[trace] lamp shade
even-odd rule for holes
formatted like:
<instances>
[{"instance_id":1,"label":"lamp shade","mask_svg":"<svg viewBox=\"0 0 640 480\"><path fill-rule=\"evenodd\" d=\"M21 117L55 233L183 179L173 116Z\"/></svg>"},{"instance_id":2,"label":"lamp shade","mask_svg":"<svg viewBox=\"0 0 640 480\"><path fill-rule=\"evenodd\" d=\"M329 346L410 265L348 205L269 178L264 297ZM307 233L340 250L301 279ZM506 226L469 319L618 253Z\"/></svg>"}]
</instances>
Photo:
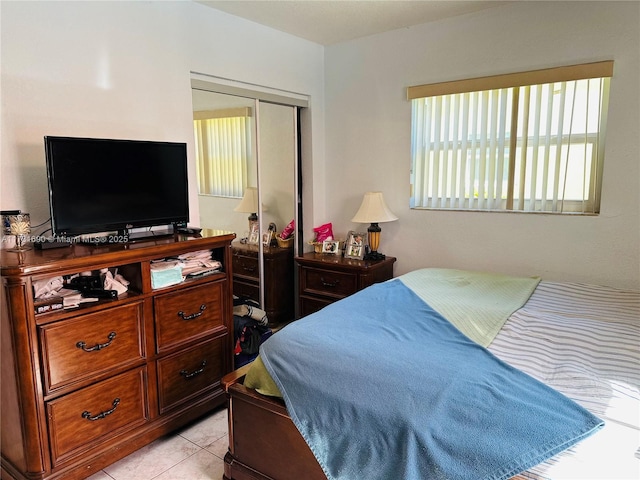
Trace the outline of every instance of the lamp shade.
<instances>
[{"instance_id":1,"label":"lamp shade","mask_svg":"<svg viewBox=\"0 0 640 480\"><path fill-rule=\"evenodd\" d=\"M368 192L364 194L362 203L359 209L351 221L357 223L378 223L394 221L398 219L389 209L384 199L382 192Z\"/></svg>"},{"instance_id":2,"label":"lamp shade","mask_svg":"<svg viewBox=\"0 0 640 480\"><path fill-rule=\"evenodd\" d=\"M256 187L247 187L244 192L243 197L241 201L233 210L237 212L248 213L258 213L258 192Z\"/></svg>"}]
</instances>

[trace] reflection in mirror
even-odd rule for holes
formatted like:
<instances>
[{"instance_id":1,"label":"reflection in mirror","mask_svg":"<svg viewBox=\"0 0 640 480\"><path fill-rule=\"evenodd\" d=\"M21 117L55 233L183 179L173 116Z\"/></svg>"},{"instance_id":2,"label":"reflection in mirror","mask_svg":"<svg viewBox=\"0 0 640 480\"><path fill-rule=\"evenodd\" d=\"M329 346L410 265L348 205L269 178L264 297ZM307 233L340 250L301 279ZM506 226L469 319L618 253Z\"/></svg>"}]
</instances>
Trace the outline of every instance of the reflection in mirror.
<instances>
[{"instance_id":1,"label":"reflection in mirror","mask_svg":"<svg viewBox=\"0 0 640 480\"><path fill-rule=\"evenodd\" d=\"M257 187L248 187L247 186L244 190L243 196L241 201L234 209L234 211L244 213L249 213L248 220L248 236L244 236L241 241L254 245L258 244L260 240L260 227L259 218L257 214L260 210L259 203L259 195Z\"/></svg>"},{"instance_id":2,"label":"reflection in mirror","mask_svg":"<svg viewBox=\"0 0 640 480\"><path fill-rule=\"evenodd\" d=\"M269 232L269 226L278 234L295 218L296 167L297 157L296 125L297 107L260 102L258 120L259 157L258 161L259 183L262 205L261 216L261 229L266 245L263 256L264 262L264 287L265 303L269 317L279 323L287 322L293 319L295 302L294 275L294 238L290 238L284 243Z\"/></svg>"},{"instance_id":3,"label":"reflection in mirror","mask_svg":"<svg viewBox=\"0 0 640 480\"><path fill-rule=\"evenodd\" d=\"M295 107L260 102L259 113L259 128L258 132L260 150L259 167L263 217L262 228L264 233L273 222L278 233L282 231L286 225L294 219L295 207L294 197L295 187L295 129Z\"/></svg>"},{"instance_id":4,"label":"reflection in mirror","mask_svg":"<svg viewBox=\"0 0 640 480\"><path fill-rule=\"evenodd\" d=\"M257 188L257 164L255 142L255 100L231 95L193 89L194 131L195 139L199 205L201 226L213 226L217 228L236 232L238 238L247 238L249 234L249 226L246 215L233 211L239 204L247 187Z\"/></svg>"},{"instance_id":5,"label":"reflection in mirror","mask_svg":"<svg viewBox=\"0 0 640 480\"><path fill-rule=\"evenodd\" d=\"M200 219L200 226L229 230L236 233L237 238L232 244L233 296L252 299L266 312L270 327L292 321L295 313L294 262L294 239L285 244L280 244L272 232L279 233L294 219L296 210L297 140L296 126L298 111L297 107L272 104L254 99L193 88L194 132L195 137Z\"/></svg>"}]
</instances>

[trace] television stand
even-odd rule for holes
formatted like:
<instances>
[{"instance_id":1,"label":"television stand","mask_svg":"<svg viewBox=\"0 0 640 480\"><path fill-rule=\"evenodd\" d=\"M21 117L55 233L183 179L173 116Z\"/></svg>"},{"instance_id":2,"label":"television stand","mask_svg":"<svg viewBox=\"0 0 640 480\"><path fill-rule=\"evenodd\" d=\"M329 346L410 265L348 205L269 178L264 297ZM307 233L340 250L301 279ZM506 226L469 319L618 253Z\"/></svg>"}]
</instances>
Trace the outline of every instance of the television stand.
<instances>
[{"instance_id":1,"label":"television stand","mask_svg":"<svg viewBox=\"0 0 640 480\"><path fill-rule=\"evenodd\" d=\"M0 269L2 297L0 335L2 350L0 392L2 407L0 478L26 480L76 480L87 478L127 455L172 431L182 428L226 403L226 397L220 379L233 369L232 260L230 245L236 234L218 231L202 238L187 238L177 235L139 244L135 249L108 244L98 248L74 244L68 254L53 250L0 251ZM36 282L48 283L61 275L73 275L102 270L121 274L128 282L128 290L115 298L103 298L69 309L40 309L36 307L32 285ZM211 258L222 263L220 272L153 289L151 262L210 250Z\"/></svg>"}]
</instances>

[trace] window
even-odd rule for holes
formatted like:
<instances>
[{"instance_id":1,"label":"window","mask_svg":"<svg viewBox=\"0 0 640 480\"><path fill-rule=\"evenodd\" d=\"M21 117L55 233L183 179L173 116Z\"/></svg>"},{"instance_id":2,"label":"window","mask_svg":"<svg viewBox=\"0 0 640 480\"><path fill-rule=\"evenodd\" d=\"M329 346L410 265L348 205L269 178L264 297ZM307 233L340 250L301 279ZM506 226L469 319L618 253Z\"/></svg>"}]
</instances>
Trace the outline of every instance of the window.
<instances>
[{"instance_id":1,"label":"window","mask_svg":"<svg viewBox=\"0 0 640 480\"><path fill-rule=\"evenodd\" d=\"M194 112L194 130L195 138L198 187L199 194L241 198L247 183L248 160L251 155L250 108L238 108L218 111L208 111Z\"/></svg>"},{"instance_id":2,"label":"window","mask_svg":"<svg viewBox=\"0 0 640 480\"><path fill-rule=\"evenodd\" d=\"M599 214L601 181L610 77L613 69L613 61L411 87L406 92L412 103L412 139L411 208Z\"/></svg>"}]
</instances>

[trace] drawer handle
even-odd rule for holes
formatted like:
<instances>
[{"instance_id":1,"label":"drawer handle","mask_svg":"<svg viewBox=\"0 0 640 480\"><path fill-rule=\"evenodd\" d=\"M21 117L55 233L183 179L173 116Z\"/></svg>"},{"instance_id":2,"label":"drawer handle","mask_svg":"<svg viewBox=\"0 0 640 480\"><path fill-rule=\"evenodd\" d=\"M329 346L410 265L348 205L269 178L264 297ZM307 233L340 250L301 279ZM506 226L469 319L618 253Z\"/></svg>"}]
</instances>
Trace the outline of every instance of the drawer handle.
<instances>
[{"instance_id":1,"label":"drawer handle","mask_svg":"<svg viewBox=\"0 0 640 480\"><path fill-rule=\"evenodd\" d=\"M340 282L340 280L339 279L334 282L329 282L325 281L324 277L321 277L321 282L323 286L333 288L337 286Z\"/></svg>"},{"instance_id":2,"label":"drawer handle","mask_svg":"<svg viewBox=\"0 0 640 480\"><path fill-rule=\"evenodd\" d=\"M183 311L180 311L176 314L184 320L191 320L196 318L202 315L204 310L206 309L206 304L201 304L199 311L195 313L189 315L185 315Z\"/></svg>"},{"instance_id":3,"label":"drawer handle","mask_svg":"<svg viewBox=\"0 0 640 480\"><path fill-rule=\"evenodd\" d=\"M247 272L254 272L256 268L255 264L250 266L242 265L243 270Z\"/></svg>"},{"instance_id":4,"label":"drawer handle","mask_svg":"<svg viewBox=\"0 0 640 480\"><path fill-rule=\"evenodd\" d=\"M102 412L98 415L92 416L90 412L86 411L82 412L82 417L90 421L94 421L97 420L102 419L111 414L115 411L120 402L120 398L115 398L112 403L113 407L109 410Z\"/></svg>"},{"instance_id":5,"label":"drawer handle","mask_svg":"<svg viewBox=\"0 0 640 480\"><path fill-rule=\"evenodd\" d=\"M76 343L76 347L81 349L86 352L98 351L111 345L112 341L116 336L116 332L111 331L108 336L109 341L105 343L99 344L101 343L95 345L91 347L86 348L86 344L83 340Z\"/></svg>"},{"instance_id":6,"label":"drawer handle","mask_svg":"<svg viewBox=\"0 0 640 480\"><path fill-rule=\"evenodd\" d=\"M181 375L187 379L190 379L204 372L207 361L203 360L200 368L190 373L185 370L180 371L180 375Z\"/></svg>"}]
</instances>

